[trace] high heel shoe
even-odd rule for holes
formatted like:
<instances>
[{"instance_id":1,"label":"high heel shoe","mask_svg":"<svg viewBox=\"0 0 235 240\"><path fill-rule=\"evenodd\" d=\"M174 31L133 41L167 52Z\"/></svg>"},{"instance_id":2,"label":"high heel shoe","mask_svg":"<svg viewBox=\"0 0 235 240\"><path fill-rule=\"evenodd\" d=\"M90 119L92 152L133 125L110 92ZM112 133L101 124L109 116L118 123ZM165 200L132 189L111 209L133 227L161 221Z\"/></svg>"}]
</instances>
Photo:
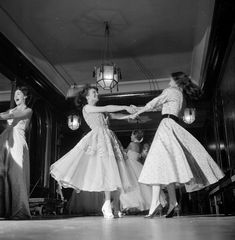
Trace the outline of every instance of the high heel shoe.
<instances>
[{"instance_id":1,"label":"high heel shoe","mask_svg":"<svg viewBox=\"0 0 235 240\"><path fill-rule=\"evenodd\" d=\"M169 211L168 212L165 216L165 218L171 218L175 215L179 216L179 205L178 204L174 204L176 205Z\"/></svg>"},{"instance_id":2,"label":"high heel shoe","mask_svg":"<svg viewBox=\"0 0 235 240\"><path fill-rule=\"evenodd\" d=\"M105 202L102 207L102 212L105 219L113 219L114 217L113 213L112 212L111 204L107 202Z\"/></svg>"},{"instance_id":3,"label":"high heel shoe","mask_svg":"<svg viewBox=\"0 0 235 240\"><path fill-rule=\"evenodd\" d=\"M119 210L114 210L113 213L115 218L123 218L123 213Z\"/></svg>"},{"instance_id":4,"label":"high heel shoe","mask_svg":"<svg viewBox=\"0 0 235 240\"><path fill-rule=\"evenodd\" d=\"M158 212L159 214L162 209L162 207L160 203L154 210L151 214L145 215L144 218L152 218L156 215L157 215Z\"/></svg>"}]
</instances>

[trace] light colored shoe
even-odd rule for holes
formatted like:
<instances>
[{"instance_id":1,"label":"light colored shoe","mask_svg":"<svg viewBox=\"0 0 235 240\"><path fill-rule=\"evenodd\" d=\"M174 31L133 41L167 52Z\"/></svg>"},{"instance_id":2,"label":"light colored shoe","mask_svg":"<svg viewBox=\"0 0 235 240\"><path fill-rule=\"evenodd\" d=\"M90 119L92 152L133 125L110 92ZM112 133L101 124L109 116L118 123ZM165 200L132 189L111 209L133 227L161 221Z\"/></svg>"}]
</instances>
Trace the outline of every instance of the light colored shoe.
<instances>
[{"instance_id":1,"label":"light colored shoe","mask_svg":"<svg viewBox=\"0 0 235 240\"><path fill-rule=\"evenodd\" d=\"M149 214L144 216L144 218L149 219L151 219L152 218L160 212L162 208L161 204L158 204L156 208L155 206L155 208L151 213L149 209Z\"/></svg>"},{"instance_id":2,"label":"light colored shoe","mask_svg":"<svg viewBox=\"0 0 235 240\"><path fill-rule=\"evenodd\" d=\"M106 201L105 202L102 207L102 212L105 219L112 219L114 218L114 214L113 216L111 205L110 202Z\"/></svg>"}]
</instances>

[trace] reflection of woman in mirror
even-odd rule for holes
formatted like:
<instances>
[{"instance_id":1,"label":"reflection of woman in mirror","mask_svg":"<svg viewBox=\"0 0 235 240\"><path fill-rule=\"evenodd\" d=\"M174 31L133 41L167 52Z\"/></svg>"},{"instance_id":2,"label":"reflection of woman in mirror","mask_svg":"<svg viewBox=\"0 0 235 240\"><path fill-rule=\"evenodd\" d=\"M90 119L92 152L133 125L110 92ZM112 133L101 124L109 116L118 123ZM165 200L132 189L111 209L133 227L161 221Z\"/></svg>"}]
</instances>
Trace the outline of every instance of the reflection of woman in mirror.
<instances>
[{"instance_id":1,"label":"reflection of woman in mirror","mask_svg":"<svg viewBox=\"0 0 235 240\"><path fill-rule=\"evenodd\" d=\"M143 166L139 161L139 160L141 156L141 144L143 140L144 136L144 134L142 130L138 129L132 131L131 136L131 141L128 146L126 150L127 157L126 164L135 177L135 179L137 187L131 191L126 193L122 193L120 196L120 200L123 211L128 213L148 210L150 207L152 194L152 190L150 186L143 184L138 183L138 179L141 172ZM160 201L163 207L165 207L166 203L165 196L163 192L161 192L160 197Z\"/></svg>"},{"instance_id":2,"label":"reflection of woman in mirror","mask_svg":"<svg viewBox=\"0 0 235 240\"><path fill-rule=\"evenodd\" d=\"M3 204L5 209L4 216L11 219L26 219L31 218L28 201L29 185L29 152L25 137L25 131L29 124L32 113L32 110L27 106L28 98L28 88L24 87L20 87L16 89L14 96L14 100L16 104L16 107L0 114L0 120L7 120L8 124L7 128L3 132L0 136L0 179L3 191L4 199L0 199L0 204Z\"/></svg>"}]
</instances>

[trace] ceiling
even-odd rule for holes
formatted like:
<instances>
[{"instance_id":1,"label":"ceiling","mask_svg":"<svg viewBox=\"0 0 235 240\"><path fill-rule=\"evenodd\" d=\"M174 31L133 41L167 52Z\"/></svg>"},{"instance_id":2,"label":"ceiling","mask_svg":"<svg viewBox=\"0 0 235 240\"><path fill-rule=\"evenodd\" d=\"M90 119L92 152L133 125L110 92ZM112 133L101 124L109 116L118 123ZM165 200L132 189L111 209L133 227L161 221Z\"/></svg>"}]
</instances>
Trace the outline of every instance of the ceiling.
<instances>
[{"instance_id":1,"label":"ceiling","mask_svg":"<svg viewBox=\"0 0 235 240\"><path fill-rule=\"evenodd\" d=\"M0 0L0 30L48 79L64 96L70 85L74 83L81 85L85 83L94 83L95 81L92 77L93 68L101 63L101 55L104 45L104 22L108 21L110 25L110 41L113 58L111 59L121 68L123 77L119 85L119 91L125 92L149 90L153 87L158 90L166 87L171 73L175 71L183 71L190 75L195 82L199 85L203 83L202 74L213 12L214 0L108 0L49 0L45 1L35 0L23 0L19 1L9 0ZM10 89L8 81L0 74L0 91ZM149 79L153 79L154 85L150 86Z\"/></svg>"}]
</instances>

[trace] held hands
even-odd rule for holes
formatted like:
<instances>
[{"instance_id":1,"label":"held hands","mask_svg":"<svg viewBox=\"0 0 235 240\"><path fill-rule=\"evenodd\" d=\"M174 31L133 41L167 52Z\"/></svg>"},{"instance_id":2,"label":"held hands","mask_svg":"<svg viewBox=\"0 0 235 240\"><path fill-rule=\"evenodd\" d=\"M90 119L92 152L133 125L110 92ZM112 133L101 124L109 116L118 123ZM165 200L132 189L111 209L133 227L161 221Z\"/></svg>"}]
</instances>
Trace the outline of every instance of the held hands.
<instances>
[{"instance_id":1,"label":"held hands","mask_svg":"<svg viewBox=\"0 0 235 240\"><path fill-rule=\"evenodd\" d=\"M129 115L127 115L120 118L121 119L126 120L135 119L139 119L139 115L137 113L139 109L140 111L140 108L135 106L136 105L129 105L131 106L126 106L126 109L125 110L131 114Z\"/></svg>"},{"instance_id":2,"label":"held hands","mask_svg":"<svg viewBox=\"0 0 235 240\"><path fill-rule=\"evenodd\" d=\"M141 109L141 107L138 107L134 105L130 105L130 107L131 107L135 110L134 114L135 113Z\"/></svg>"},{"instance_id":3,"label":"held hands","mask_svg":"<svg viewBox=\"0 0 235 240\"><path fill-rule=\"evenodd\" d=\"M141 109L140 108L134 105L130 105L130 106L133 110L133 113L132 111L131 115L128 116L128 119L138 119L136 120L140 119L140 118L137 112Z\"/></svg>"},{"instance_id":4,"label":"held hands","mask_svg":"<svg viewBox=\"0 0 235 240\"><path fill-rule=\"evenodd\" d=\"M138 111L136 106L132 105L126 107L126 111L130 113L131 114L133 114L137 112Z\"/></svg>"}]
</instances>

